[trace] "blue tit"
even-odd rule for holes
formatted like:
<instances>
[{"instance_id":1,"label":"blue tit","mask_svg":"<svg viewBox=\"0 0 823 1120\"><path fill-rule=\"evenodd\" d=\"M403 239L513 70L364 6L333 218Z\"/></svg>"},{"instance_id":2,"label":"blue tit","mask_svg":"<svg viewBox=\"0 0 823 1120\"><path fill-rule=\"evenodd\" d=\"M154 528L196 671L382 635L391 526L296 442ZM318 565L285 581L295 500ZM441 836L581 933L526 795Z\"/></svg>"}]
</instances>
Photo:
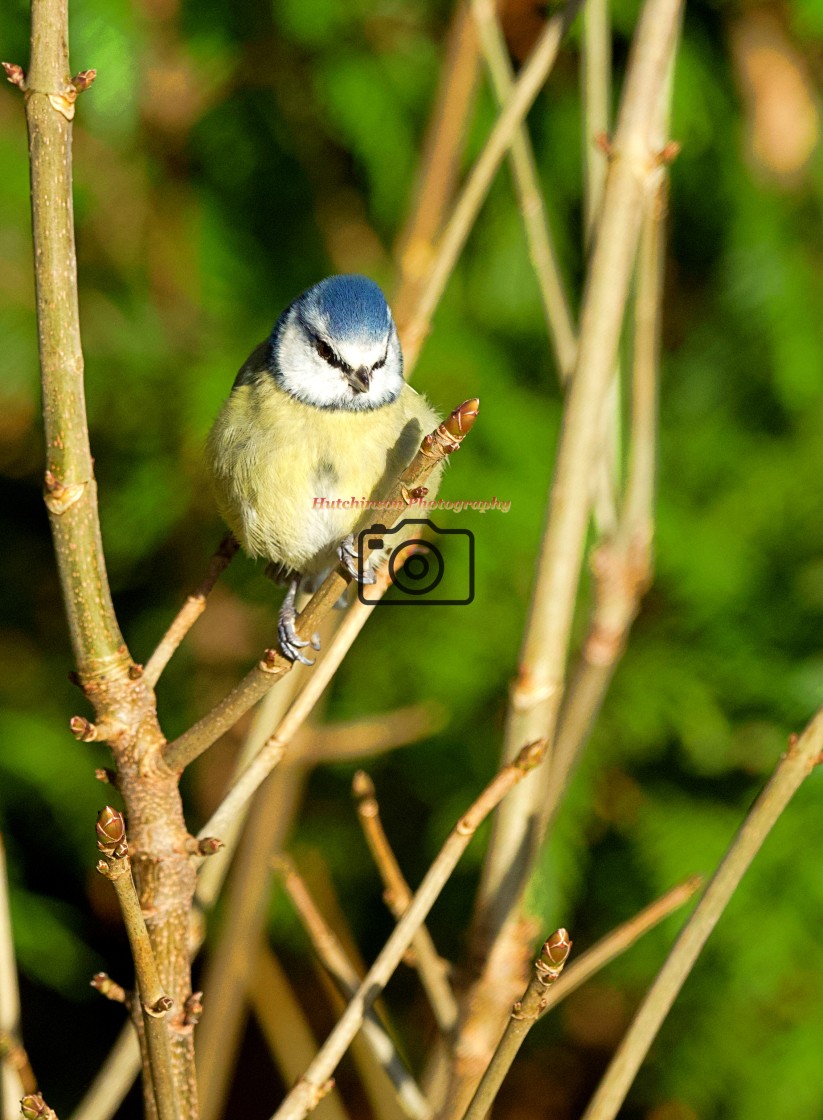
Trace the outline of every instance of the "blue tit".
<instances>
[{"instance_id":1,"label":"blue tit","mask_svg":"<svg viewBox=\"0 0 823 1120\"><path fill-rule=\"evenodd\" d=\"M295 628L297 591L315 586L325 574L341 561L354 578L375 579L372 571L357 573L355 537L379 517L350 499L377 501L412 459L425 435L440 423L429 403L404 382L402 355L396 326L382 291L374 282L358 274L328 277L296 298L281 314L268 339L255 348L238 373L230 395L212 427L207 444L207 458L219 511L248 554L269 560L269 571L288 586L278 625L281 648L288 658L312 664L300 651L308 644L320 648L315 634L310 644L298 637ZM319 497L345 500L350 508L336 508L336 500L317 507ZM437 492L439 470L428 480L429 493Z\"/></svg>"}]
</instances>

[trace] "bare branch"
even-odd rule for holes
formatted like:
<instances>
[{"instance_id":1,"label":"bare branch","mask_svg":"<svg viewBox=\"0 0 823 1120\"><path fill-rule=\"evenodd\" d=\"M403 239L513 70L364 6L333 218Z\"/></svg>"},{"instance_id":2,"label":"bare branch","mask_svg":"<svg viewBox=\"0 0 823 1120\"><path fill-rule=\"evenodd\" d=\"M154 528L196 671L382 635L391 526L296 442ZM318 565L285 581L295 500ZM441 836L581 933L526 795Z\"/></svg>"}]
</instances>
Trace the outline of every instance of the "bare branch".
<instances>
[{"instance_id":1,"label":"bare branch","mask_svg":"<svg viewBox=\"0 0 823 1120\"><path fill-rule=\"evenodd\" d=\"M791 736L789 747L744 821L710 881L694 912L684 926L667 959L640 1006L587 1109L583 1120L614 1120L651 1045L705 944L737 887L775 823L819 760L823 749L823 709L819 709L800 737Z\"/></svg>"},{"instance_id":2,"label":"bare branch","mask_svg":"<svg viewBox=\"0 0 823 1120\"><path fill-rule=\"evenodd\" d=\"M197 588L187 599L146 664L144 670L144 679L148 687L153 688L171 658L191 628L205 609L207 598L220 576L228 566L240 547L231 532L223 538L211 559L205 576Z\"/></svg>"},{"instance_id":3,"label":"bare branch","mask_svg":"<svg viewBox=\"0 0 823 1120\"><path fill-rule=\"evenodd\" d=\"M522 751L517 761L501 770L454 828L423 880L411 903L367 974L345 1012L304 1075L275 1114L276 1120L301 1120L310 1111L362 1023L366 1009L372 1004L395 970L412 939L445 885L479 825L508 792L542 759L546 744L534 744Z\"/></svg>"},{"instance_id":4,"label":"bare branch","mask_svg":"<svg viewBox=\"0 0 823 1120\"><path fill-rule=\"evenodd\" d=\"M171 770L181 770L207 749L267 692L272 685L292 669L292 663L278 651L268 650L263 660L206 716L166 748L165 761ZM473 398L460 406L433 432L424 438L421 448L385 497L389 504L402 501L409 505L412 500L411 492L423 484L438 465L457 449L474 424L480 403ZM297 618L298 635L313 634L353 579L342 566L329 575Z\"/></svg>"},{"instance_id":5,"label":"bare branch","mask_svg":"<svg viewBox=\"0 0 823 1120\"><path fill-rule=\"evenodd\" d=\"M572 944L565 929L560 928L546 941L534 966L533 975L523 996L514 1006L502 1037L465 1114L464 1120L484 1120L494 1102L500 1087L526 1036L545 1008L550 987L558 980L571 950Z\"/></svg>"},{"instance_id":6,"label":"bare branch","mask_svg":"<svg viewBox=\"0 0 823 1120\"><path fill-rule=\"evenodd\" d=\"M373 782L363 770L356 772L353 782L353 792L356 798L358 815L367 843L384 885L384 898L395 919L399 920L410 904L413 894L405 879L383 828ZM432 1009L436 1023L442 1034L449 1036L455 1031L458 1014L457 1002L448 979L449 966L439 954L426 925L421 925L411 942L415 966Z\"/></svg>"}]
</instances>

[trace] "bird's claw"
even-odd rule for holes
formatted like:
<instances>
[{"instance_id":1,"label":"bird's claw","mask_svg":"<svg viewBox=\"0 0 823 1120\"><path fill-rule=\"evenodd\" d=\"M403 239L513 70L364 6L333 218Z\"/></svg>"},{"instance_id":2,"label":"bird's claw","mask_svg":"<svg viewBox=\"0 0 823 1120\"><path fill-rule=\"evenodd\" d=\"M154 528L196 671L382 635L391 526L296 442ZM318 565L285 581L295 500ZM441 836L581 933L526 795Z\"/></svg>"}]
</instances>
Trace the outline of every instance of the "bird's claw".
<instances>
[{"instance_id":1,"label":"bird's claw","mask_svg":"<svg viewBox=\"0 0 823 1120\"><path fill-rule=\"evenodd\" d=\"M297 616L295 605L296 584L292 584L281 609L278 621L278 637L281 650L285 657L292 661L298 661L307 666L312 666L315 662L302 654L300 650L310 647L315 651L320 651L320 638L318 633L314 633L309 641L300 638L296 630L295 623Z\"/></svg>"},{"instance_id":2,"label":"bird's claw","mask_svg":"<svg viewBox=\"0 0 823 1120\"><path fill-rule=\"evenodd\" d=\"M338 555L341 563L351 577L360 584L369 585L376 583L376 575L373 569L365 562L361 568L359 561L359 552L357 547L355 535L352 533L344 539L338 547Z\"/></svg>"}]
</instances>

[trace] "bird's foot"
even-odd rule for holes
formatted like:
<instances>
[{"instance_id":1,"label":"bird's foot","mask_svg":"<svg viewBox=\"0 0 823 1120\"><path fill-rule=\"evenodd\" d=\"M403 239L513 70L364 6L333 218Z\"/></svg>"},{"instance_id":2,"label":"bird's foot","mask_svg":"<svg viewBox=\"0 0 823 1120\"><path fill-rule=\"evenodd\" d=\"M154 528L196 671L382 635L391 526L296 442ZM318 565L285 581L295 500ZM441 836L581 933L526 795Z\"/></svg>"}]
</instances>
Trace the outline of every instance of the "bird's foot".
<instances>
[{"instance_id":1,"label":"bird's foot","mask_svg":"<svg viewBox=\"0 0 823 1120\"><path fill-rule=\"evenodd\" d=\"M278 636L281 649L285 657L292 661L297 661L310 667L315 662L307 657L300 651L308 647L318 652L320 648L320 637L316 632L309 641L302 639L297 633L295 625L297 614L295 603L296 595L299 584L299 579L292 581L280 611L278 622Z\"/></svg>"},{"instance_id":2,"label":"bird's foot","mask_svg":"<svg viewBox=\"0 0 823 1120\"><path fill-rule=\"evenodd\" d=\"M360 584L370 585L376 583L376 575L373 569L365 562L361 568L359 561L359 555L356 536L353 532L347 536L338 547L338 555L342 565L353 579Z\"/></svg>"}]
</instances>

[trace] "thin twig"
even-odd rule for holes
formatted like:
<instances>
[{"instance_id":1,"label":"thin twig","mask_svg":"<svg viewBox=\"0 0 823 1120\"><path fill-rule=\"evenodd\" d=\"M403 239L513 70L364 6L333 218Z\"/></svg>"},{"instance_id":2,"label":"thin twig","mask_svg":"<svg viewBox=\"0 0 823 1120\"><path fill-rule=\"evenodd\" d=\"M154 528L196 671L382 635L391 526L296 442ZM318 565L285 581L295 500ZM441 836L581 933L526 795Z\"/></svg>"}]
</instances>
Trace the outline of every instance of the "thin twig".
<instances>
[{"instance_id":1,"label":"thin twig","mask_svg":"<svg viewBox=\"0 0 823 1120\"><path fill-rule=\"evenodd\" d=\"M540 743L524 748L516 761L499 772L453 829L415 894L411 904L398 923L349 1004L345 1012L304 1075L275 1114L276 1120L301 1120L314 1106L362 1023L366 1009L372 1004L398 966L416 931L424 920L445 885L479 825L508 792L542 759L546 744Z\"/></svg>"},{"instance_id":2,"label":"thin twig","mask_svg":"<svg viewBox=\"0 0 823 1120\"><path fill-rule=\"evenodd\" d=\"M541 1018L632 945L641 937L690 900L702 885L702 877L693 876L663 895L630 919L608 933L590 949L575 959L548 993L545 1005L540 1012Z\"/></svg>"},{"instance_id":3,"label":"thin twig","mask_svg":"<svg viewBox=\"0 0 823 1120\"><path fill-rule=\"evenodd\" d=\"M465 1114L464 1120L484 1120L493 1104L502 1083L527 1035L545 1008L549 990L559 978L570 953L572 944L565 929L560 928L544 943L540 955L534 965L533 975L521 1000L515 1003L502 1037Z\"/></svg>"},{"instance_id":4,"label":"thin twig","mask_svg":"<svg viewBox=\"0 0 823 1120\"><path fill-rule=\"evenodd\" d=\"M333 978L346 998L350 1000L354 997L362 981L362 977L347 955L343 946L325 919L293 862L285 856L278 856L273 863L320 960ZM432 1115L431 1110L416 1083L398 1054L393 1043L372 1007L366 1010L362 1027L363 1036L393 1084L398 1100L405 1114L415 1120L424 1120Z\"/></svg>"},{"instance_id":5,"label":"thin twig","mask_svg":"<svg viewBox=\"0 0 823 1120\"><path fill-rule=\"evenodd\" d=\"M582 0L569 0L564 9L551 17L536 44L492 130L484 148L471 170L437 246L432 264L418 301L406 325L404 340L405 365L409 371L413 367L429 329L433 313L439 302L447 282L515 132L523 120L538 94L556 60L564 34L574 18Z\"/></svg>"},{"instance_id":6,"label":"thin twig","mask_svg":"<svg viewBox=\"0 0 823 1120\"><path fill-rule=\"evenodd\" d=\"M791 736L789 747L743 822L691 916L684 926L664 964L647 993L587 1109L583 1120L614 1120L651 1045L705 944L744 875L774 825L820 759L823 748L823 711L821 707L799 737Z\"/></svg>"},{"instance_id":7,"label":"thin twig","mask_svg":"<svg viewBox=\"0 0 823 1120\"><path fill-rule=\"evenodd\" d=\"M610 135L611 61L612 44L608 0L587 0L582 17L581 88L583 108L584 186L585 235L586 246L590 245L600 212L607 174L608 164L604 142Z\"/></svg>"},{"instance_id":8,"label":"thin twig","mask_svg":"<svg viewBox=\"0 0 823 1120\"><path fill-rule=\"evenodd\" d=\"M358 816L370 851L384 885L384 899L396 920L400 919L412 900L413 894L407 883L383 828L373 782L363 770L356 772L353 781L353 790L356 800ZM411 943L416 968L440 1032L450 1037L457 1025L458 1005L448 978L449 966L440 955L426 926L421 924Z\"/></svg>"},{"instance_id":9,"label":"thin twig","mask_svg":"<svg viewBox=\"0 0 823 1120\"><path fill-rule=\"evenodd\" d=\"M525 122L521 121L513 133L509 155L518 202L527 238L530 256L540 291L560 380L564 382L572 370L577 346L576 333L555 248L553 243L529 134ZM507 47L500 27L495 0L471 0L473 14L481 47L499 106L504 106L513 93L515 81Z\"/></svg>"},{"instance_id":10,"label":"thin twig","mask_svg":"<svg viewBox=\"0 0 823 1120\"><path fill-rule=\"evenodd\" d=\"M112 882L120 905L133 959L155 1099L159 1120L179 1120L172 1066L171 1047L166 1017L174 1003L164 992L148 932L132 876L123 815L107 806L99 815L97 826L98 846L105 857L98 862L98 871Z\"/></svg>"},{"instance_id":11,"label":"thin twig","mask_svg":"<svg viewBox=\"0 0 823 1120\"><path fill-rule=\"evenodd\" d=\"M206 716L166 748L165 762L172 771L181 770L207 749L265 694L273 684L292 669L292 663L278 650L268 650L264 659ZM386 495L388 503L400 502L411 503L413 491L427 480L429 476L460 444L472 427L477 415L479 401L472 399L459 406L434 432L424 438L420 449ZM312 634L346 590L353 577L341 566L329 575L298 617L296 627L299 635Z\"/></svg>"},{"instance_id":12,"label":"thin twig","mask_svg":"<svg viewBox=\"0 0 823 1120\"><path fill-rule=\"evenodd\" d=\"M283 968L269 946L261 946L255 965L253 980L249 986L249 995L256 1018L285 1083L291 1084L298 1078L317 1050L317 1044L302 1007ZM317 1120L347 1120L347 1113L338 1092L333 1089L317 1107Z\"/></svg>"},{"instance_id":13,"label":"thin twig","mask_svg":"<svg viewBox=\"0 0 823 1120\"><path fill-rule=\"evenodd\" d=\"M153 688L171 658L191 628L205 609L207 598L220 576L228 566L240 547L230 532L223 538L211 559L205 576L194 592L190 594L144 667L144 680L149 688Z\"/></svg>"}]
</instances>

